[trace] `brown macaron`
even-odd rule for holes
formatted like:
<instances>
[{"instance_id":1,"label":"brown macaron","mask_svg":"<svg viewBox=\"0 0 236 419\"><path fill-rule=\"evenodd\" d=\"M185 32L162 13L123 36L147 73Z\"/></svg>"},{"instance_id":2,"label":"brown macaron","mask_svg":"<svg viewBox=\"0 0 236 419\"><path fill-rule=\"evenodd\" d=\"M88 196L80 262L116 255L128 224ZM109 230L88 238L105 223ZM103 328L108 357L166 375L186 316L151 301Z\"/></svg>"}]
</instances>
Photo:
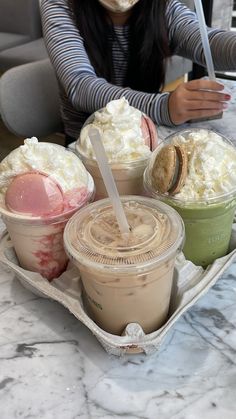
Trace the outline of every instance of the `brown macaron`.
<instances>
[{"instance_id":1,"label":"brown macaron","mask_svg":"<svg viewBox=\"0 0 236 419\"><path fill-rule=\"evenodd\" d=\"M169 144L162 147L160 151L157 155L153 166L152 173L152 183L155 189L161 193L168 193L172 195L179 193L183 186L185 182L187 174L188 164L188 159L187 154L184 147L180 145L175 145Z\"/></svg>"}]
</instances>

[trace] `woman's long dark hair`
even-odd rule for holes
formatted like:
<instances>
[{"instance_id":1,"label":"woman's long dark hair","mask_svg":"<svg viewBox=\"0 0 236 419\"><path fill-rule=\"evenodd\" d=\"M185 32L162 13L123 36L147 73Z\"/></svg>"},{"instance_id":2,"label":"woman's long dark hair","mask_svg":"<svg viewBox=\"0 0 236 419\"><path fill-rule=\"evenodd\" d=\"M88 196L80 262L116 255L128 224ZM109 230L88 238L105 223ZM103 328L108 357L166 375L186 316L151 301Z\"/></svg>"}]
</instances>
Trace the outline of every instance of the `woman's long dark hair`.
<instances>
[{"instance_id":1,"label":"woman's long dark hair","mask_svg":"<svg viewBox=\"0 0 236 419\"><path fill-rule=\"evenodd\" d=\"M167 30L165 13L168 0L141 0L133 7L131 15L128 21L129 27L129 50L127 56L128 63L125 84L126 87L146 92L158 92L161 88L164 82L165 70L165 58L170 56L170 50ZM74 13L78 28L83 39L85 47L91 62L95 69L97 75L112 83L114 74L112 58L112 52L109 39L115 38L115 34L113 26L108 17L106 9L102 7L98 0L69 0Z\"/></svg>"}]
</instances>

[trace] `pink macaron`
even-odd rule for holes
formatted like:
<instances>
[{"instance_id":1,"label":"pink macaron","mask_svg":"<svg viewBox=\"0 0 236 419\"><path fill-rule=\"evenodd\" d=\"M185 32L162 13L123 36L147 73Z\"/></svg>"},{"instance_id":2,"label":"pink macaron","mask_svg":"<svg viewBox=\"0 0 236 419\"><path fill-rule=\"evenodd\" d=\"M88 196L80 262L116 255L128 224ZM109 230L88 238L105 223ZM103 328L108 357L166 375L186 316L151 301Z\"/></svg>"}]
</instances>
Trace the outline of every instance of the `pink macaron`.
<instances>
[{"instance_id":1,"label":"pink macaron","mask_svg":"<svg viewBox=\"0 0 236 419\"><path fill-rule=\"evenodd\" d=\"M64 202L63 193L60 187L55 180L54 180L46 174L38 172L29 172L15 176L7 190L5 198L5 203L8 210L12 212L36 217L51 216L63 212L64 206Z\"/></svg>"},{"instance_id":2,"label":"pink macaron","mask_svg":"<svg viewBox=\"0 0 236 419\"><path fill-rule=\"evenodd\" d=\"M141 122L141 128L145 144L149 147L152 152L156 147L158 143L158 139L156 126L155 125L151 119L147 116L146 115L142 115Z\"/></svg>"}]
</instances>

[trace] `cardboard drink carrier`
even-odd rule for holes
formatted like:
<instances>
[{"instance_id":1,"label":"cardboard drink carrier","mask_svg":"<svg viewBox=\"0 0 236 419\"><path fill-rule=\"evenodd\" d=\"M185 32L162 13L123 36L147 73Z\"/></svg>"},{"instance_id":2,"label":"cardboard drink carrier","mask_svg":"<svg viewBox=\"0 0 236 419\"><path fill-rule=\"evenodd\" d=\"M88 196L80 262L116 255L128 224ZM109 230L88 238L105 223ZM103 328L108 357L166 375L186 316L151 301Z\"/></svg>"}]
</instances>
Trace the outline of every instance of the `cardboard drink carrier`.
<instances>
[{"instance_id":1,"label":"cardboard drink carrier","mask_svg":"<svg viewBox=\"0 0 236 419\"><path fill-rule=\"evenodd\" d=\"M133 323L128 324L122 336L113 335L102 330L87 314L83 306L81 282L78 270L74 266L69 263L67 270L59 277L50 282L37 273L28 271L20 267L12 244L9 236L6 231L2 232L0 239L0 261L13 271L23 286L40 297L49 298L61 304L66 308L93 333L107 352L111 354L120 356L127 353L140 353L151 354L157 351L161 345L167 333L174 326L178 319L202 297L212 287L227 268L233 263L236 258L236 219L233 225L229 251L227 255L215 260L213 264L204 269L185 259L183 253L180 253L176 260L174 272L174 278L169 312L167 320L163 326L157 330L149 334L145 334L139 324Z\"/></svg>"}]
</instances>

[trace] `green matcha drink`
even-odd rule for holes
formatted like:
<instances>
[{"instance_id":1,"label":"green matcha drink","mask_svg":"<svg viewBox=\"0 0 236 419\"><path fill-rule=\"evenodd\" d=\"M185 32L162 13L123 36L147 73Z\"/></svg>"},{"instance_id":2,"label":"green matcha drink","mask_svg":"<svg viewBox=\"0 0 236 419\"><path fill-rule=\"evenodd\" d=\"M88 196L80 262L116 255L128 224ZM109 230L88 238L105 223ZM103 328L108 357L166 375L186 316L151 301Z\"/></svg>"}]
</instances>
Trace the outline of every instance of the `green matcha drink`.
<instances>
[{"instance_id":1,"label":"green matcha drink","mask_svg":"<svg viewBox=\"0 0 236 419\"><path fill-rule=\"evenodd\" d=\"M214 202L188 203L184 206L180 201L178 204L177 200L171 199L173 200L167 199L165 202L175 208L184 220L186 235L186 241L183 249L186 259L190 260L195 264L205 267L213 262L217 258L224 256L227 252L230 238L233 219L236 207L236 199L224 199L222 196L222 201Z\"/></svg>"},{"instance_id":2,"label":"green matcha drink","mask_svg":"<svg viewBox=\"0 0 236 419\"><path fill-rule=\"evenodd\" d=\"M230 141L212 131L200 129L182 131L168 137L154 152L144 176L145 189L152 197L163 200L177 210L183 219L186 233L186 242L183 250L186 258L194 263L205 267L210 264L216 259L225 255L228 249L234 215L236 207L236 150ZM182 154L173 158L169 153L175 151L168 149L168 153L162 153L161 160L158 156L162 148L170 144L176 147L181 147ZM171 168L173 161L175 167L172 174ZM163 157L168 163L165 170L166 162L162 163ZM157 179L163 174L163 179ZM163 191L168 187L170 191Z\"/></svg>"}]
</instances>

